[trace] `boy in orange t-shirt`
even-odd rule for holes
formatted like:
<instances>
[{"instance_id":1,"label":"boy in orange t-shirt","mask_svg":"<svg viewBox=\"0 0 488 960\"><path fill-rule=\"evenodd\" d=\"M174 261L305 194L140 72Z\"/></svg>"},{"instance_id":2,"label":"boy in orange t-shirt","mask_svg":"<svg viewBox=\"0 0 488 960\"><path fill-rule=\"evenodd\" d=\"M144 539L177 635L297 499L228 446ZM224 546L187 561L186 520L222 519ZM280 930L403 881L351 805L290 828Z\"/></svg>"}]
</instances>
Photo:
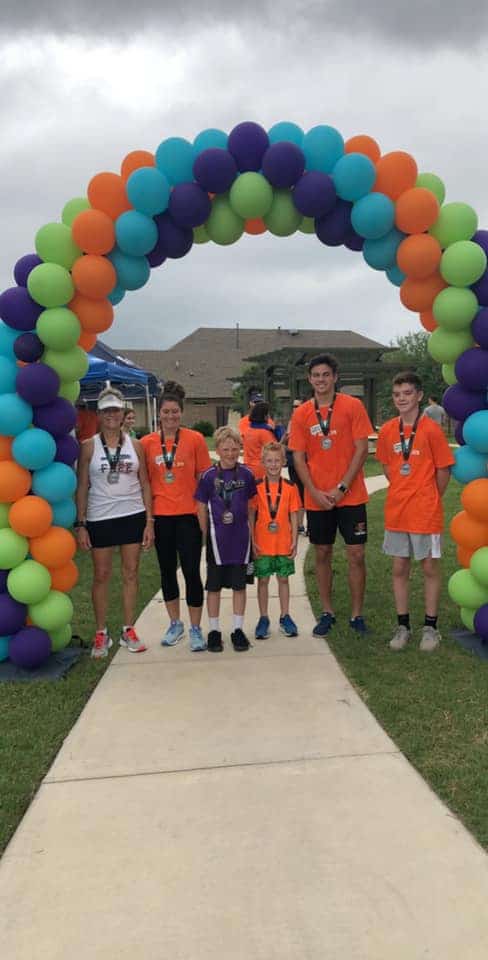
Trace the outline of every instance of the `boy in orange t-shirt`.
<instances>
[{"instance_id":1,"label":"boy in orange t-shirt","mask_svg":"<svg viewBox=\"0 0 488 960\"><path fill-rule=\"evenodd\" d=\"M265 639L269 637L268 596L269 580L272 573L277 576L280 605L279 630L286 636L298 636L298 630L289 613L289 576L295 572L294 559L297 549L298 519L301 502L296 486L280 475L285 462L284 448L280 443L273 441L264 446L262 455L265 477L257 481L257 492L249 506L249 517L253 542L254 572L258 580L258 598L260 617L255 632L255 639Z\"/></svg>"},{"instance_id":2,"label":"boy in orange t-shirt","mask_svg":"<svg viewBox=\"0 0 488 960\"><path fill-rule=\"evenodd\" d=\"M441 585L440 557L443 522L442 498L450 478L450 469L455 460L441 427L428 417L421 415L420 404L423 396L421 380L414 372L399 373L393 380L393 403L400 414L383 425L378 436L376 457L381 463L389 484L385 505L385 532L383 551L393 558L393 586L398 624L394 635L390 642L390 648L397 651L403 649L411 638L408 608L411 557L422 562L426 611L420 646L421 651L431 652L437 648L441 638L437 628L437 622Z\"/></svg>"}]
</instances>

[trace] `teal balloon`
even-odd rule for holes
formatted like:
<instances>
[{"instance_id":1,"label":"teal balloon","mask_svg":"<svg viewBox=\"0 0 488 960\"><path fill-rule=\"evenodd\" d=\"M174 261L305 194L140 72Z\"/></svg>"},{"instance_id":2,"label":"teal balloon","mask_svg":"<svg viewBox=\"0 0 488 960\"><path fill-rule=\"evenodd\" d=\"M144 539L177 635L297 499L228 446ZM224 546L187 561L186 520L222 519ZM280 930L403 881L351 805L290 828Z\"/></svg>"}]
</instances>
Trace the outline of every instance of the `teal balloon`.
<instances>
[{"instance_id":1,"label":"teal balloon","mask_svg":"<svg viewBox=\"0 0 488 960\"><path fill-rule=\"evenodd\" d=\"M406 235L394 228L383 237L375 240L366 240L363 247L363 255L365 262L374 269L379 270L385 270L395 266L398 247Z\"/></svg>"},{"instance_id":2,"label":"teal balloon","mask_svg":"<svg viewBox=\"0 0 488 960\"><path fill-rule=\"evenodd\" d=\"M67 624L71 622L73 614L73 603L68 595L55 590L50 590L46 597L40 602L28 605L28 613L33 623L37 626L49 632L58 631Z\"/></svg>"},{"instance_id":3,"label":"teal balloon","mask_svg":"<svg viewBox=\"0 0 488 960\"><path fill-rule=\"evenodd\" d=\"M54 459L56 455L56 443L49 431L34 427L26 430L16 436L12 445L12 454L15 461L23 467L31 471L41 469L51 463Z\"/></svg>"},{"instance_id":4,"label":"teal balloon","mask_svg":"<svg viewBox=\"0 0 488 960\"><path fill-rule=\"evenodd\" d=\"M282 121L273 125L268 132L268 136L270 144L286 141L291 142L301 148L303 144L304 132L301 127L294 123L289 121Z\"/></svg>"},{"instance_id":5,"label":"teal balloon","mask_svg":"<svg viewBox=\"0 0 488 960\"><path fill-rule=\"evenodd\" d=\"M400 269L396 264L386 270L386 274L390 282L395 286L400 287L406 278L406 276Z\"/></svg>"},{"instance_id":6,"label":"teal balloon","mask_svg":"<svg viewBox=\"0 0 488 960\"><path fill-rule=\"evenodd\" d=\"M65 464L58 462L54 462L43 468L33 473L32 486L33 493L45 499L50 503L54 503L66 500L72 497L76 488L76 472Z\"/></svg>"},{"instance_id":7,"label":"teal balloon","mask_svg":"<svg viewBox=\"0 0 488 960\"><path fill-rule=\"evenodd\" d=\"M109 301L115 306L125 297L125 290L121 285L117 284L116 285L108 296Z\"/></svg>"},{"instance_id":8,"label":"teal balloon","mask_svg":"<svg viewBox=\"0 0 488 960\"><path fill-rule=\"evenodd\" d=\"M193 145L184 138L173 137L164 140L159 146L156 151L156 163L157 167L166 177L171 185L173 185L193 180L193 166L194 158Z\"/></svg>"},{"instance_id":9,"label":"teal balloon","mask_svg":"<svg viewBox=\"0 0 488 960\"><path fill-rule=\"evenodd\" d=\"M0 662L5 661L8 657L9 643L11 639L11 636L2 636L0 639Z\"/></svg>"},{"instance_id":10,"label":"teal balloon","mask_svg":"<svg viewBox=\"0 0 488 960\"><path fill-rule=\"evenodd\" d=\"M24 561L28 553L29 547L29 543L27 539L20 535L10 528L2 528L0 531L0 569L9 570L16 567Z\"/></svg>"},{"instance_id":11,"label":"teal balloon","mask_svg":"<svg viewBox=\"0 0 488 960\"><path fill-rule=\"evenodd\" d=\"M14 360L0 354L0 394L7 393L16 393L16 378L19 371L19 368ZM16 331L18 336L19 331Z\"/></svg>"},{"instance_id":12,"label":"teal balloon","mask_svg":"<svg viewBox=\"0 0 488 960\"><path fill-rule=\"evenodd\" d=\"M12 328L0 320L0 355L12 360L16 359L13 347L15 341L19 335L20 331Z\"/></svg>"},{"instance_id":13,"label":"teal balloon","mask_svg":"<svg viewBox=\"0 0 488 960\"><path fill-rule=\"evenodd\" d=\"M488 547L481 547L473 553L470 562L470 571L478 582L484 587L488 587Z\"/></svg>"},{"instance_id":14,"label":"teal balloon","mask_svg":"<svg viewBox=\"0 0 488 960\"><path fill-rule=\"evenodd\" d=\"M450 578L448 582L448 592L451 599L459 606L474 609L488 602L488 588L480 585L473 575L470 570L464 569L455 572Z\"/></svg>"},{"instance_id":15,"label":"teal balloon","mask_svg":"<svg viewBox=\"0 0 488 960\"><path fill-rule=\"evenodd\" d=\"M369 193L373 186L376 178L376 168L368 157L359 153L350 153L340 157L333 170L332 177L338 197L347 201L354 202Z\"/></svg>"},{"instance_id":16,"label":"teal balloon","mask_svg":"<svg viewBox=\"0 0 488 960\"><path fill-rule=\"evenodd\" d=\"M305 134L301 146L304 152L306 160L306 170L318 170L327 173L331 173L340 157L344 154L344 141L339 131L329 125L319 125L314 127Z\"/></svg>"},{"instance_id":17,"label":"teal balloon","mask_svg":"<svg viewBox=\"0 0 488 960\"><path fill-rule=\"evenodd\" d=\"M16 436L28 428L32 422L33 413L32 406L15 393L7 393L2 395L0 405L0 434L7 436Z\"/></svg>"},{"instance_id":18,"label":"teal balloon","mask_svg":"<svg viewBox=\"0 0 488 960\"><path fill-rule=\"evenodd\" d=\"M52 504L52 525L61 527L68 529L72 527L76 517L76 505L72 499L64 499L56 502Z\"/></svg>"},{"instance_id":19,"label":"teal balloon","mask_svg":"<svg viewBox=\"0 0 488 960\"><path fill-rule=\"evenodd\" d=\"M156 244L158 239L158 232L156 224L152 218L135 210L123 212L115 221L115 234L119 249L124 253L134 257L141 257L150 252Z\"/></svg>"},{"instance_id":20,"label":"teal balloon","mask_svg":"<svg viewBox=\"0 0 488 960\"><path fill-rule=\"evenodd\" d=\"M479 410L472 414L465 420L462 431L464 441L471 448L477 452L486 456L488 453L488 410Z\"/></svg>"},{"instance_id":21,"label":"teal balloon","mask_svg":"<svg viewBox=\"0 0 488 960\"><path fill-rule=\"evenodd\" d=\"M448 332L469 331L473 320L477 313L479 307L477 298L472 290L450 286L444 289L435 298L432 309L434 318L437 323L443 330Z\"/></svg>"},{"instance_id":22,"label":"teal balloon","mask_svg":"<svg viewBox=\"0 0 488 960\"><path fill-rule=\"evenodd\" d=\"M460 355L462 353L474 345L474 341L469 330L451 331L444 330L442 327L439 327L430 334L427 345L427 349L432 358L439 363L454 363Z\"/></svg>"},{"instance_id":23,"label":"teal balloon","mask_svg":"<svg viewBox=\"0 0 488 960\"><path fill-rule=\"evenodd\" d=\"M222 130L215 128L209 128L200 132L195 138L193 144L193 155L194 159L205 150L210 149L227 149L228 135Z\"/></svg>"},{"instance_id":24,"label":"teal balloon","mask_svg":"<svg viewBox=\"0 0 488 960\"><path fill-rule=\"evenodd\" d=\"M133 172L128 178L126 187L128 199L135 210L148 216L154 216L163 212L167 209L170 195L170 185L165 175L155 167L141 167Z\"/></svg>"},{"instance_id":25,"label":"teal balloon","mask_svg":"<svg viewBox=\"0 0 488 960\"><path fill-rule=\"evenodd\" d=\"M7 577L7 587L10 594L17 602L26 604L37 603L43 600L48 594L51 588L51 576L47 568L42 564L31 559L26 559L12 570Z\"/></svg>"},{"instance_id":26,"label":"teal balloon","mask_svg":"<svg viewBox=\"0 0 488 960\"><path fill-rule=\"evenodd\" d=\"M440 264L440 271L445 281L455 287L467 287L477 282L484 273L487 265L487 257L483 248L476 243L469 240L453 242L443 253Z\"/></svg>"},{"instance_id":27,"label":"teal balloon","mask_svg":"<svg viewBox=\"0 0 488 960\"><path fill-rule=\"evenodd\" d=\"M454 451L455 463L451 471L454 478L461 484L467 484L474 480L488 477L487 459L485 455L481 454L472 449L468 446L461 446Z\"/></svg>"},{"instance_id":28,"label":"teal balloon","mask_svg":"<svg viewBox=\"0 0 488 960\"><path fill-rule=\"evenodd\" d=\"M126 290L135 290L143 287L148 280L150 275L150 266L145 256L135 257L125 254L117 247L108 255L108 259L112 262L117 274L117 285Z\"/></svg>"},{"instance_id":29,"label":"teal balloon","mask_svg":"<svg viewBox=\"0 0 488 960\"><path fill-rule=\"evenodd\" d=\"M389 197L381 193L371 193L360 199L353 205L351 213L351 222L354 229L359 235L367 240L380 239L390 232L394 226L395 212L395 206Z\"/></svg>"}]
</instances>

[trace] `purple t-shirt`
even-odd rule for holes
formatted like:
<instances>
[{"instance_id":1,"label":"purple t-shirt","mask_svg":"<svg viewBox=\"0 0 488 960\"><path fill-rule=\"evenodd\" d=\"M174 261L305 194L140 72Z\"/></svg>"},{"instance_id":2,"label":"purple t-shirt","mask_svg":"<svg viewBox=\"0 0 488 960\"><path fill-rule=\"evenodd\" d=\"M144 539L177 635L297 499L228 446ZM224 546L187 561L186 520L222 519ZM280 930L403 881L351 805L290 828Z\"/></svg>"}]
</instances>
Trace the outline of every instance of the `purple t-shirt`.
<instances>
[{"instance_id":1,"label":"purple t-shirt","mask_svg":"<svg viewBox=\"0 0 488 960\"><path fill-rule=\"evenodd\" d=\"M204 472L199 482L195 495L198 501L207 504L209 519L209 538L215 560L217 565L244 564L249 562L250 552L250 535L248 517L248 503L256 493L256 485L254 475L246 466L238 463L234 469L219 469L216 465ZM230 523L223 523L224 513L232 513L234 520Z\"/></svg>"}]
</instances>

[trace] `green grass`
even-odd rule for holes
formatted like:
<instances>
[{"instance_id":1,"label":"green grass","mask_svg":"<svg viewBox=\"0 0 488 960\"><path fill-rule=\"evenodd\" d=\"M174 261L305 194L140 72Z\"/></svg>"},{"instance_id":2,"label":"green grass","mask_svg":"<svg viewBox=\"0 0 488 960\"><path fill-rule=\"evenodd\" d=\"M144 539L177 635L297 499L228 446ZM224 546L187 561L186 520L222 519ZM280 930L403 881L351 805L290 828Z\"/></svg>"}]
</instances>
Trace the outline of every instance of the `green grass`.
<instances>
[{"instance_id":1,"label":"green grass","mask_svg":"<svg viewBox=\"0 0 488 960\"><path fill-rule=\"evenodd\" d=\"M48 682L40 681L13 683L0 683L0 714L2 721L0 740L0 852L4 848L67 735L111 659L95 662L89 656L89 648L85 649L80 660L62 680ZM91 577L91 560L89 554L78 557L81 578L73 593L75 613L72 631L89 643L94 631L94 623L90 599ZM161 586L155 551L142 557L138 611L139 613ZM115 564L108 620L113 637L117 639L120 626L120 568L117 556Z\"/></svg>"},{"instance_id":2,"label":"green grass","mask_svg":"<svg viewBox=\"0 0 488 960\"><path fill-rule=\"evenodd\" d=\"M369 540L367 551L368 573L365 613L371 631L364 640L357 638L348 627L349 607L345 550L337 544L334 560L334 592L337 623L328 637L331 648L351 681L365 702L400 749L445 802L463 821L482 844L488 847L488 805L486 801L486 784L488 780L488 663L465 651L449 638L450 630L460 626L458 612L447 596L446 581L457 566L454 544L446 538L443 565L444 586L439 624L444 639L439 651L431 655L419 653L418 638L424 615L423 588L419 564L414 565L410 611L415 640L403 653L392 653L387 646L396 624L390 577L390 560L382 554L384 491L373 495L368 508ZM313 549L309 550L306 562L306 578L310 598L315 614L321 612L313 569ZM446 523L459 509L459 485L452 480L445 497Z\"/></svg>"}]
</instances>

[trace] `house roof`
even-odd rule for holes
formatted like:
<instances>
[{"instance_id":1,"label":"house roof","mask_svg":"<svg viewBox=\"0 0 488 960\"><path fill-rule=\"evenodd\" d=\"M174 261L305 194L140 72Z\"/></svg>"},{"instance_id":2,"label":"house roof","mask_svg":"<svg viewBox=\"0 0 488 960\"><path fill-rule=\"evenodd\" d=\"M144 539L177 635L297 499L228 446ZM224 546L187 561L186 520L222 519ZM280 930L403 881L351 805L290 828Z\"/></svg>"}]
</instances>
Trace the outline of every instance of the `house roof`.
<instances>
[{"instance_id":1,"label":"house roof","mask_svg":"<svg viewBox=\"0 0 488 960\"><path fill-rule=\"evenodd\" d=\"M305 352L319 352L368 351L368 359L375 359L388 350L386 346L349 330L297 330L250 328L231 328L201 327L167 350L123 350L123 355L134 363L155 374L161 380L177 380L184 388L188 398L232 398L232 380L238 380L245 364L250 358L290 348Z\"/></svg>"}]
</instances>

